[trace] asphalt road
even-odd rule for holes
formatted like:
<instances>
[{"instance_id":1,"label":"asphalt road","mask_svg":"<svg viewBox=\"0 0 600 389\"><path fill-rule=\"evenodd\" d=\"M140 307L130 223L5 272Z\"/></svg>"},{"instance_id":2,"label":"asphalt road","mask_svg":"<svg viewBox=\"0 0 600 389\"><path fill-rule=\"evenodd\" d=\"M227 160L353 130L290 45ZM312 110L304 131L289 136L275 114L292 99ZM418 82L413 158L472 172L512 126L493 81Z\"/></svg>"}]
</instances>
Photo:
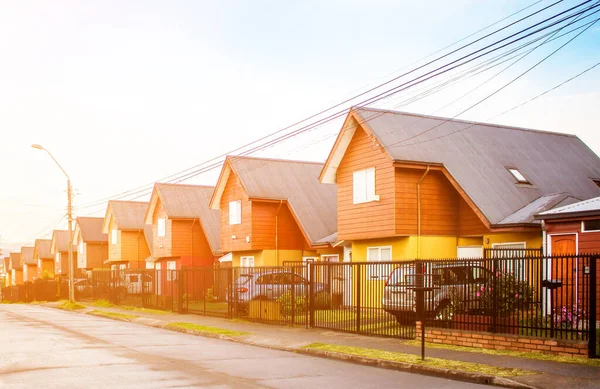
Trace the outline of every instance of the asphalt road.
<instances>
[{"instance_id":1,"label":"asphalt road","mask_svg":"<svg viewBox=\"0 0 600 389\"><path fill-rule=\"evenodd\" d=\"M32 305L0 305L0 387L4 389L33 388L285 388L484 388L485 386L364 366L239 344L222 340L199 337L126 322L122 322Z\"/></svg>"}]
</instances>

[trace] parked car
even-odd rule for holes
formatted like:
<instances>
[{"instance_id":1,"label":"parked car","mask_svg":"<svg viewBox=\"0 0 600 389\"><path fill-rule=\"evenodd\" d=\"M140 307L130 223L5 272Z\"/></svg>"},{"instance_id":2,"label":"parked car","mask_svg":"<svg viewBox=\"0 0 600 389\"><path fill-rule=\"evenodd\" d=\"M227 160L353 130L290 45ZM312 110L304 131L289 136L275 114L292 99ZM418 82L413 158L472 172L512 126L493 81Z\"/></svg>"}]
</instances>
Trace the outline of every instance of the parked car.
<instances>
[{"instance_id":1,"label":"parked car","mask_svg":"<svg viewBox=\"0 0 600 389\"><path fill-rule=\"evenodd\" d=\"M424 300L424 311L428 318L439 318L452 304L452 296L471 296L473 292L487 286L491 282L492 273L489 269L469 263L463 263L433 265L425 271L422 284L426 287L431 287L431 290L425 291ZM397 321L401 323L414 322L416 317L417 305L415 288L416 268L412 266L399 266L392 271L385 284L382 306L385 311L396 317ZM478 302L474 301L471 303L475 306Z\"/></svg>"},{"instance_id":2,"label":"parked car","mask_svg":"<svg viewBox=\"0 0 600 389\"><path fill-rule=\"evenodd\" d=\"M113 286L117 288L119 292L119 296L123 297L128 294L136 294L149 293L153 291L154 280L152 275L144 272L127 272L119 274L115 280Z\"/></svg>"},{"instance_id":3,"label":"parked car","mask_svg":"<svg viewBox=\"0 0 600 389\"><path fill-rule=\"evenodd\" d=\"M276 269L256 273L250 272L242 274L234 281L233 288L233 299L239 309L246 307L251 300L277 300L285 293L292 290L292 285L294 290L295 295L299 297L308 295L309 281L303 277L290 271ZM327 291L327 287L324 283L314 282L314 294Z\"/></svg>"}]
</instances>

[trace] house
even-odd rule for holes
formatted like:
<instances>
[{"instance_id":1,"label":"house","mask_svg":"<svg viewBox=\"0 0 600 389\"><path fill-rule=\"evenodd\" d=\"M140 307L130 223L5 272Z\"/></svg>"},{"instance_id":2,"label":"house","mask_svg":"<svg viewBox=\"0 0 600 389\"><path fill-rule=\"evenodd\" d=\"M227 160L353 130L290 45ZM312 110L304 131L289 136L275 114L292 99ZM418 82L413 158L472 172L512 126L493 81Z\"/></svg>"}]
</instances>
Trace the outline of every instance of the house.
<instances>
[{"instance_id":1,"label":"house","mask_svg":"<svg viewBox=\"0 0 600 389\"><path fill-rule=\"evenodd\" d=\"M69 233L65 230L54 230L52 235L51 246L51 253L55 260L54 264L55 270L55 276L67 276L69 273L68 250L69 244ZM81 274L78 270L76 265L77 261L77 247L72 244L72 252L74 267L74 277Z\"/></svg>"},{"instance_id":2,"label":"house","mask_svg":"<svg viewBox=\"0 0 600 389\"><path fill-rule=\"evenodd\" d=\"M331 247L336 239L336 187L332 185L323 185L318 182L318 175L322 168L321 163L232 156L228 156L221 171L210 205L213 210L220 210L220 224L221 250L225 253L231 253L233 266L279 266L287 262L300 262L310 260L338 261L343 249Z\"/></svg>"},{"instance_id":3,"label":"house","mask_svg":"<svg viewBox=\"0 0 600 389\"><path fill-rule=\"evenodd\" d=\"M145 223L152 226L152 255L145 260L150 264L154 263L157 270L173 270L185 267L201 267L212 266L220 255L219 213L210 209L208 205L214 188L209 186L168 184L156 183L153 189L150 201L144 217Z\"/></svg>"},{"instance_id":4,"label":"house","mask_svg":"<svg viewBox=\"0 0 600 389\"><path fill-rule=\"evenodd\" d=\"M145 268L146 264L145 259L151 255L150 246L152 243L152 225L144 223L144 218L149 203L145 202L123 201L110 200L108 204L102 228L102 232L108 236L108 259L106 262L113 270L120 269L126 269Z\"/></svg>"},{"instance_id":5,"label":"house","mask_svg":"<svg viewBox=\"0 0 600 389\"><path fill-rule=\"evenodd\" d=\"M600 200L600 196L590 199L538 213L535 218L543 221L543 227L545 238L545 254L552 256L561 256L594 254L600 259ZM548 278L561 280L562 285L559 290L561 294L557 305L563 305L574 306L586 295L589 283L583 277L590 277L590 270L592 258L582 257L577 259L566 257L564 258L556 258L549 270L551 273ZM600 320L600 288L597 288L596 301L598 305L597 310L597 320ZM600 286L600 260L596 259L597 267L595 281Z\"/></svg>"},{"instance_id":6,"label":"house","mask_svg":"<svg viewBox=\"0 0 600 389\"><path fill-rule=\"evenodd\" d=\"M11 286L22 285L23 283L23 267L21 263L21 252L11 252L10 255L11 282Z\"/></svg>"},{"instance_id":7,"label":"house","mask_svg":"<svg viewBox=\"0 0 600 389\"><path fill-rule=\"evenodd\" d=\"M40 278L44 272L49 276L53 277L54 273L54 257L51 252L51 247L52 239L36 239L34 246L33 258L37 265L37 278Z\"/></svg>"},{"instance_id":8,"label":"house","mask_svg":"<svg viewBox=\"0 0 600 389\"><path fill-rule=\"evenodd\" d=\"M3 277L0 281L0 287L6 287L10 286L10 269L9 271L10 265L10 256L7 256L3 258L2 263L2 273Z\"/></svg>"},{"instance_id":9,"label":"house","mask_svg":"<svg viewBox=\"0 0 600 389\"><path fill-rule=\"evenodd\" d=\"M21 263L23 271L23 282L32 282L37 276L37 262L34 260L33 255L34 247L24 246L21 249Z\"/></svg>"},{"instance_id":10,"label":"house","mask_svg":"<svg viewBox=\"0 0 600 389\"><path fill-rule=\"evenodd\" d=\"M108 235L102 231L103 228L104 218L98 217L77 217L74 232L74 245L76 245L78 250L77 263L77 268L83 272L95 269L101 269L105 267L104 261L108 258Z\"/></svg>"},{"instance_id":11,"label":"house","mask_svg":"<svg viewBox=\"0 0 600 389\"><path fill-rule=\"evenodd\" d=\"M600 189L594 179L600 177L600 160L577 136L383 110L359 108L350 111L320 174L320 181L325 184L337 184L337 243L346 246L354 261L377 261L433 258L481 257L483 248L539 248L542 244L542 230L540 221L533 218L536 213L600 195Z\"/></svg>"}]
</instances>

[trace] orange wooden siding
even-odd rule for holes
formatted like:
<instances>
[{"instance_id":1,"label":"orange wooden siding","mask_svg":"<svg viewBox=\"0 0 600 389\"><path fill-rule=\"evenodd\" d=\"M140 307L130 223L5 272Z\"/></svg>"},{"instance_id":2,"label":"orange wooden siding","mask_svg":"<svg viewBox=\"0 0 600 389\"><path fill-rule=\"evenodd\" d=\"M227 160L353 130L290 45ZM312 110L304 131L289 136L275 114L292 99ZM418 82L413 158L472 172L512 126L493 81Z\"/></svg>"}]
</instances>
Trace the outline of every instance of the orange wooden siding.
<instances>
[{"instance_id":1,"label":"orange wooden siding","mask_svg":"<svg viewBox=\"0 0 600 389\"><path fill-rule=\"evenodd\" d=\"M41 262L42 267L38 267L38 275L36 276L40 277L44 271L46 271L53 274L55 273L54 264L54 260L48 259L42 259Z\"/></svg>"},{"instance_id":2,"label":"orange wooden siding","mask_svg":"<svg viewBox=\"0 0 600 389\"><path fill-rule=\"evenodd\" d=\"M86 269L100 269L105 267L104 262L108 257L108 245L106 242L98 243L94 243L90 242L86 244Z\"/></svg>"},{"instance_id":3,"label":"orange wooden siding","mask_svg":"<svg viewBox=\"0 0 600 389\"><path fill-rule=\"evenodd\" d=\"M232 171L228 178L222 195L220 204L221 226L221 246L222 252L238 251L251 249L252 243L246 243L246 236L252 236L252 205L239 180L236 175ZM241 224L229 225L229 202L241 200ZM237 239L232 239L233 235Z\"/></svg>"},{"instance_id":4,"label":"orange wooden siding","mask_svg":"<svg viewBox=\"0 0 600 389\"><path fill-rule=\"evenodd\" d=\"M145 268L145 259L150 256L150 252L143 230L139 230L137 231L119 231L119 237L120 255L119 260L124 261L128 261L130 268Z\"/></svg>"},{"instance_id":5,"label":"orange wooden siding","mask_svg":"<svg viewBox=\"0 0 600 389\"><path fill-rule=\"evenodd\" d=\"M251 244L253 250L275 249L276 247L281 250L292 250L309 249L310 247L291 212L287 203L252 201L252 229ZM278 237L276 244L276 236Z\"/></svg>"},{"instance_id":6,"label":"orange wooden siding","mask_svg":"<svg viewBox=\"0 0 600 389\"><path fill-rule=\"evenodd\" d=\"M152 220L153 220L153 255L157 257L168 257L172 256L172 221L167 218L166 212L162 203L159 198L156 206ZM157 220L160 218L166 218L165 228L166 232L164 237L158 237L158 231Z\"/></svg>"},{"instance_id":7,"label":"orange wooden siding","mask_svg":"<svg viewBox=\"0 0 600 389\"><path fill-rule=\"evenodd\" d=\"M482 235L489 232L488 228L487 228L473 210L462 197L459 196L458 205L459 203L459 233L461 236Z\"/></svg>"},{"instance_id":8,"label":"orange wooden siding","mask_svg":"<svg viewBox=\"0 0 600 389\"><path fill-rule=\"evenodd\" d=\"M173 250L172 255L178 257L207 258L212 258L213 256L212 252L201 225L198 219L194 220L173 220L172 223L173 238L172 236L173 246Z\"/></svg>"},{"instance_id":9,"label":"orange wooden siding","mask_svg":"<svg viewBox=\"0 0 600 389\"><path fill-rule=\"evenodd\" d=\"M392 161L382 148L376 145L363 129L358 127L341 161L337 171L338 199L338 238L343 240L376 238L390 236L395 234L394 223L394 169ZM353 204L353 172L375 167L375 193L380 196L379 201L359 204Z\"/></svg>"},{"instance_id":10,"label":"orange wooden siding","mask_svg":"<svg viewBox=\"0 0 600 389\"><path fill-rule=\"evenodd\" d=\"M111 215L111 219L109 223L108 238L108 243L109 247L108 251L109 255L108 258L111 260L119 260L122 256L121 247L122 237L119 230L118 232L116 223L113 217ZM112 237L112 231L117 228L117 242L113 244Z\"/></svg>"}]
</instances>

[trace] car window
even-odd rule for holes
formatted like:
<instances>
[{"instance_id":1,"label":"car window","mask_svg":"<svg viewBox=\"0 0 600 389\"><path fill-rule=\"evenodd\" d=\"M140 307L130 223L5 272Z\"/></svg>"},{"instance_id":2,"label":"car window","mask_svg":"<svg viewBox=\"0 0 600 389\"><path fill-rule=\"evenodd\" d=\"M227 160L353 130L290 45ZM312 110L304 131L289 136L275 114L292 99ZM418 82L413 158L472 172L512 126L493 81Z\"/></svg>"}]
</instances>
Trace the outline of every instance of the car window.
<instances>
[{"instance_id":1,"label":"car window","mask_svg":"<svg viewBox=\"0 0 600 389\"><path fill-rule=\"evenodd\" d=\"M139 279L137 275L130 275L129 280L132 283L134 283L138 282Z\"/></svg>"},{"instance_id":2,"label":"car window","mask_svg":"<svg viewBox=\"0 0 600 389\"><path fill-rule=\"evenodd\" d=\"M408 285L409 281L407 276L415 273L415 267L397 267L391 274L387 282L387 285L394 286Z\"/></svg>"},{"instance_id":3,"label":"car window","mask_svg":"<svg viewBox=\"0 0 600 389\"><path fill-rule=\"evenodd\" d=\"M267 274L258 277L256 283L260 285L261 284L273 284L275 280L273 279L273 275L271 274Z\"/></svg>"},{"instance_id":4,"label":"car window","mask_svg":"<svg viewBox=\"0 0 600 389\"><path fill-rule=\"evenodd\" d=\"M292 278L290 273L280 273L278 274L277 275L277 282L278 284L287 285L291 285L292 281Z\"/></svg>"},{"instance_id":5,"label":"car window","mask_svg":"<svg viewBox=\"0 0 600 389\"><path fill-rule=\"evenodd\" d=\"M237 281L235 281L237 285L243 285L247 284L251 277L250 275L242 275L235 280Z\"/></svg>"},{"instance_id":6,"label":"car window","mask_svg":"<svg viewBox=\"0 0 600 389\"><path fill-rule=\"evenodd\" d=\"M294 274L292 275L294 284L303 284L307 281L304 278L296 274Z\"/></svg>"}]
</instances>

